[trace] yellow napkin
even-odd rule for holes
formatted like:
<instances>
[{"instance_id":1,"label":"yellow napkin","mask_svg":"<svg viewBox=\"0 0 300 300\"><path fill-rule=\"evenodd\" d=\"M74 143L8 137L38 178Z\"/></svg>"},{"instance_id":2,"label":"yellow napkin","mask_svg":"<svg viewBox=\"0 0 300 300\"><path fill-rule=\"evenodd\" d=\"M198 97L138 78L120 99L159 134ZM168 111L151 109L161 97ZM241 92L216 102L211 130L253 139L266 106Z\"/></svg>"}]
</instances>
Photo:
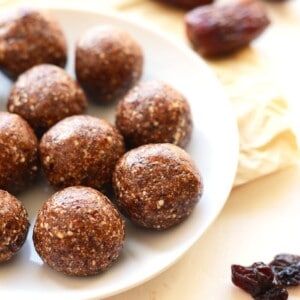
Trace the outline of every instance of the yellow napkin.
<instances>
[{"instance_id":1,"label":"yellow napkin","mask_svg":"<svg viewBox=\"0 0 300 300\"><path fill-rule=\"evenodd\" d=\"M289 112L287 103L279 87L277 80L273 78L271 66L267 63L268 60L249 47L225 59L208 62L224 85L233 105L237 118L240 136L240 151L239 164L235 181L235 185L241 184L283 168L296 162L298 158L298 147L296 137L291 127Z\"/></svg>"}]
</instances>

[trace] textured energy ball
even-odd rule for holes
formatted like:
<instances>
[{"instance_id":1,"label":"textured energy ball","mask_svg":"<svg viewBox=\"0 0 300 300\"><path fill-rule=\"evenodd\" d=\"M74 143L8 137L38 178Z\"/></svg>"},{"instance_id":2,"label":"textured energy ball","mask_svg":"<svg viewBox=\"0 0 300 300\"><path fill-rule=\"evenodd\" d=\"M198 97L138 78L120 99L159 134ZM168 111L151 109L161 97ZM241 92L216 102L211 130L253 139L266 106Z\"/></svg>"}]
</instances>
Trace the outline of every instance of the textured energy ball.
<instances>
[{"instance_id":1,"label":"textured energy ball","mask_svg":"<svg viewBox=\"0 0 300 300\"><path fill-rule=\"evenodd\" d=\"M142 227L160 230L168 228L181 222L189 216L202 195L203 186L201 177L196 167L187 152L175 145L166 143L162 144L151 144L138 147L128 152L121 158L116 166L113 177L113 183L117 204L121 211L135 223Z\"/></svg>"},{"instance_id":2,"label":"textured energy ball","mask_svg":"<svg viewBox=\"0 0 300 300\"><path fill-rule=\"evenodd\" d=\"M153 143L172 143L181 147L185 147L190 139L192 131L192 118L189 104L183 95L167 84L159 81L149 81L141 83L130 90L118 104L116 114L116 125L124 137L126 144L130 147L136 147L144 144Z\"/></svg>"},{"instance_id":3,"label":"textured energy ball","mask_svg":"<svg viewBox=\"0 0 300 300\"><path fill-rule=\"evenodd\" d=\"M79 185L89 186L98 189L104 189L107 184L111 183L112 173L116 164L118 159L122 156L125 150L123 138L116 128L104 120L95 117L81 115L66 118L56 124L47 131L43 136L40 143L40 158L43 170L50 184L58 189L63 188L68 186Z\"/></svg>"},{"instance_id":4,"label":"textured energy ball","mask_svg":"<svg viewBox=\"0 0 300 300\"><path fill-rule=\"evenodd\" d=\"M10 260L20 249L24 243L26 239L28 231L29 225L28 214L23 204L8 192L0 189L0 263L6 261Z\"/></svg>"},{"instance_id":5,"label":"textured energy ball","mask_svg":"<svg viewBox=\"0 0 300 300\"><path fill-rule=\"evenodd\" d=\"M91 98L97 102L107 103L115 100L122 95L138 81L142 73L143 65L143 54L141 49L137 42L126 32L110 26L99 26L91 29L82 35L77 43L76 50L76 75L78 80Z\"/></svg>"},{"instance_id":6,"label":"textured energy ball","mask_svg":"<svg viewBox=\"0 0 300 300\"><path fill-rule=\"evenodd\" d=\"M6 112L0 112L0 188L8 191L12 193L18 192L33 182L38 172L38 144L37 139L33 131L26 121L18 115Z\"/></svg>"},{"instance_id":7,"label":"textured energy ball","mask_svg":"<svg viewBox=\"0 0 300 300\"><path fill-rule=\"evenodd\" d=\"M10 15L5 15L0 18L0 67L10 76L14 78L33 66L42 63L49 63L61 66L65 66L67 54L67 47L64 35L59 25L56 20L45 12L41 12L37 10L28 8L24 9L19 9L12 11Z\"/></svg>"},{"instance_id":8,"label":"textured energy ball","mask_svg":"<svg viewBox=\"0 0 300 300\"><path fill-rule=\"evenodd\" d=\"M125 236L124 227L124 223L119 213L106 196L92 188L76 186L77 187L69 187L56 193L46 201L38 213L33 232L33 241L36 250L44 262L57 271L65 273L69 275L84 276L96 274L108 268L118 257L123 247Z\"/></svg>"},{"instance_id":9,"label":"textured energy ball","mask_svg":"<svg viewBox=\"0 0 300 300\"><path fill-rule=\"evenodd\" d=\"M57 66L48 64L43 64L34 67L28 70L20 76L13 86L8 100L7 107L9 111L21 115L31 126L39 136L60 120L68 116L83 113L87 107L87 101L84 93L75 80L68 75L65 70Z\"/></svg>"}]
</instances>

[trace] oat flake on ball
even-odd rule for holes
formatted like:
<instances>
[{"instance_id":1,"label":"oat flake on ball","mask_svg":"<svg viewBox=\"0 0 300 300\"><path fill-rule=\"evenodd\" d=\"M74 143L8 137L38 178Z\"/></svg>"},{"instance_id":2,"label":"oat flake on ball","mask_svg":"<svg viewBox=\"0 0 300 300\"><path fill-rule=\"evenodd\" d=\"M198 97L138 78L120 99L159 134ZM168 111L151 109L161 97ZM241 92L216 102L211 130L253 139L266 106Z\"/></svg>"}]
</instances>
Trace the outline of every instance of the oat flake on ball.
<instances>
[{"instance_id":1,"label":"oat flake on ball","mask_svg":"<svg viewBox=\"0 0 300 300\"><path fill-rule=\"evenodd\" d=\"M12 195L5 191L0 189L0 263L6 261L10 260L21 248L25 241L27 236L29 225L28 215L26 210L23 204Z\"/></svg>"},{"instance_id":2,"label":"oat flake on ball","mask_svg":"<svg viewBox=\"0 0 300 300\"><path fill-rule=\"evenodd\" d=\"M10 76L14 78L33 66L44 63L48 63L58 65L63 67L65 65L67 56L67 44L63 33L57 21L49 14L45 12L30 8L14 9L10 14L7 14L0 17L0 67Z\"/></svg>"},{"instance_id":3,"label":"oat flake on ball","mask_svg":"<svg viewBox=\"0 0 300 300\"><path fill-rule=\"evenodd\" d=\"M37 139L32 129L24 119L18 115L6 112L0 112L0 188L8 191L12 193L16 193L21 191L32 183L36 177L38 172L38 144Z\"/></svg>"},{"instance_id":4,"label":"oat flake on ball","mask_svg":"<svg viewBox=\"0 0 300 300\"><path fill-rule=\"evenodd\" d=\"M50 184L58 189L63 188L68 186L79 185L89 186L98 189L103 190L107 184L111 183L112 172L118 159L124 154L125 148L123 138L117 129L105 120L86 115L78 115L65 118L57 123L46 132L41 139L39 148L41 164L44 172Z\"/></svg>"},{"instance_id":5,"label":"oat flake on ball","mask_svg":"<svg viewBox=\"0 0 300 300\"><path fill-rule=\"evenodd\" d=\"M202 195L203 185L201 177L190 156L182 149L172 144L165 143L161 144L152 144L141 146L130 151L123 155L116 166L113 177L113 186L115 193L117 204L121 211L131 220L138 225L142 227L161 230L171 227L181 222L190 215Z\"/></svg>"},{"instance_id":6,"label":"oat flake on ball","mask_svg":"<svg viewBox=\"0 0 300 300\"><path fill-rule=\"evenodd\" d=\"M185 147L191 138L192 128L192 119L190 107L185 97L175 89L169 85L161 81L155 80L140 83L129 91L121 100L118 104L116 112L116 125L124 137L126 144L130 147L136 147L144 144L155 143L172 143L181 147Z\"/></svg>"},{"instance_id":7,"label":"oat flake on ball","mask_svg":"<svg viewBox=\"0 0 300 300\"><path fill-rule=\"evenodd\" d=\"M20 75L11 90L7 105L8 111L21 115L31 126L39 137L49 128L60 120L69 116L83 113L87 107L87 100L83 91L75 80L63 69L57 66L49 64L43 64L33 67Z\"/></svg>"},{"instance_id":8,"label":"oat flake on ball","mask_svg":"<svg viewBox=\"0 0 300 300\"><path fill-rule=\"evenodd\" d=\"M76 45L76 61L75 66L77 79L91 98L97 102L104 103L112 102L122 95L138 81L141 76L143 68L143 54L140 46L128 33L114 27L106 25L102 25L90 29L81 36Z\"/></svg>"},{"instance_id":9,"label":"oat flake on ball","mask_svg":"<svg viewBox=\"0 0 300 300\"><path fill-rule=\"evenodd\" d=\"M98 191L94 189L86 187L75 186L64 189L56 193L45 202L40 210L39 210L33 232L33 241L36 250L44 262L57 271L65 273L69 275L84 276L96 274L108 268L119 256L123 246L125 237L124 223L120 215L108 198Z\"/></svg>"}]
</instances>

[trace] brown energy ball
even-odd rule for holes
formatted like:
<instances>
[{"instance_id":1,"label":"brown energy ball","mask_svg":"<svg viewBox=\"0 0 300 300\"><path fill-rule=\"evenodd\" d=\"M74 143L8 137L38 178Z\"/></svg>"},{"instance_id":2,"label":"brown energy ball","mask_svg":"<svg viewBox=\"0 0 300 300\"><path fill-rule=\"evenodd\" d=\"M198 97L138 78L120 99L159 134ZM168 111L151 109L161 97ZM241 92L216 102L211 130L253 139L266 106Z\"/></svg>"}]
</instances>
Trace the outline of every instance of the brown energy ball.
<instances>
[{"instance_id":1,"label":"brown energy ball","mask_svg":"<svg viewBox=\"0 0 300 300\"><path fill-rule=\"evenodd\" d=\"M65 66L67 54L67 47L64 35L57 21L51 16L44 12L29 8L13 10L9 15L3 15L0 19L0 67L10 76L15 78L26 70L35 65L43 63L49 63L61 66Z\"/></svg>"},{"instance_id":2,"label":"brown energy ball","mask_svg":"<svg viewBox=\"0 0 300 300\"><path fill-rule=\"evenodd\" d=\"M121 158L116 166L113 177L113 183L117 204L123 213L129 217L136 224L143 227L160 230L168 228L181 222L190 215L202 194L203 185L200 175L187 152L180 148L172 144L151 144L138 147L128 152Z\"/></svg>"},{"instance_id":3,"label":"brown energy ball","mask_svg":"<svg viewBox=\"0 0 300 300\"><path fill-rule=\"evenodd\" d=\"M43 136L40 143L40 157L42 166L49 183L58 189L75 185L83 185L93 187L97 189L104 189L106 184L110 184L113 170L118 159L121 157L125 150L123 139L121 135L115 127L104 120L89 116L80 115L66 118L49 129Z\"/></svg>"},{"instance_id":4,"label":"brown energy ball","mask_svg":"<svg viewBox=\"0 0 300 300\"><path fill-rule=\"evenodd\" d=\"M125 234L124 229L124 223L119 213L105 195L91 188L77 186L75 187L69 187L56 193L46 201L38 213L33 232L33 241L36 250L44 262L57 271L65 273L69 275L84 276L96 274L108 268L112 262L116 260L120 253L124 243Z\"/></svg>"},{"instance_id":5,"label":"brown energy ball","mask_svg":"<svg viewBox=\"0 0 300 300\"><path fill-rule=\"evenodd\" d=\"M14 193L18 192L33 182L38 172L38 148L37 139L31 128L25 120L18 115L6 112L0 112L0 188L8 191Z\"/></svg>"},{"instance_id":6,"label":"brown energy ball","mask_svg":"<svg viewBox=\"0 0 300 300\"><path fill-rule=\"evenodd\" d=\"M192 131L192 118L190 108L186 98L172 87L167 84L160 81L150 81L141 83L130 90L118 104L116 114L116 125L124 137L126 144L130 147L136 147L144 144L153 143L172 143L181 147L185 147L190 139Z\"/></svg>"},{"instance_id":7,"label":"brown energy ball","mask_svg":"<svg viewBox=\"0 0 300 300\"><path fill-rule=\"evenodd\" d=\"M137 42L126 32L110 26L99 26L91 29L82 35L77 43L76 50L76 75L78 80L93 100L98 102L107 103L115 100L122 95L139 80L142 73L143 65L143 54L141 49Z\"/></svg>"},{"instance_id":8,"label":"brown energy ball","mask_svg":"<svg viewBox=\"0 0 300 300\"><path fill-rule=\"evenodd\" d=\"M0 189L0 263L6 261L10 260L20 249L24 243L26 239L28 231L29 225L28 215L26 210L22 203L13 196L6 191Z\"/></svg>"},{"instance_id":9,"label":"brown energy ball","mask_svg":"<svg viewBox=\"0 0 300 300\"><path fill-rule=\"evenodd\" d=\"M46 64L41 64L30 69L21 75L13 86L8 100L7 107L9 111L20 115L27 121L39 136L60 120L68 116L83 113L87 107L87 101L84 93L75 80L70 77L63 69L54 65Z\"/></svg>"}]
</instances>

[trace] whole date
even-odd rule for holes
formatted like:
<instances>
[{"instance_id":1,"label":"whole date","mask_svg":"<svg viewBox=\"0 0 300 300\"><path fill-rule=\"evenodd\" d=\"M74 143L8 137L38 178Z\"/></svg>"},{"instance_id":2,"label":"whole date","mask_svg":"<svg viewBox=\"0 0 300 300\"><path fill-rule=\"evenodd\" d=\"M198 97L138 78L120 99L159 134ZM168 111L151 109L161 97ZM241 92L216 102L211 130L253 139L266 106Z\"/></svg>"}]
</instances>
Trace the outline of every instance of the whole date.
<instances>
[{"instance_id":1,"label":"whole date","mask_svg":"<svg viewBox=\"0 0 300 300\"><path fill-rule=\"evenodd\" d=\"M266 28L271 23L263 6L259 3L254 1L249 0L247 1L237 2L221 5L208 5L196 8L187 13L185 17L186 34L192 45L196 49L204 56L216 56L229 53L249 44L254 39L258 37Z\"/></svg>"},{"instance_id":2,"label":"whole date","mask_svg":"<svg viewBox=\"0 0 300 300\"><path fill-rule=\"evenodd\" d=\"M215 1L213 0L160 0L160 2L162 2L173 5L181 7L185 9L191 9L196 7L199 6L213 3Z\"/></svg>"}]
</instances>

